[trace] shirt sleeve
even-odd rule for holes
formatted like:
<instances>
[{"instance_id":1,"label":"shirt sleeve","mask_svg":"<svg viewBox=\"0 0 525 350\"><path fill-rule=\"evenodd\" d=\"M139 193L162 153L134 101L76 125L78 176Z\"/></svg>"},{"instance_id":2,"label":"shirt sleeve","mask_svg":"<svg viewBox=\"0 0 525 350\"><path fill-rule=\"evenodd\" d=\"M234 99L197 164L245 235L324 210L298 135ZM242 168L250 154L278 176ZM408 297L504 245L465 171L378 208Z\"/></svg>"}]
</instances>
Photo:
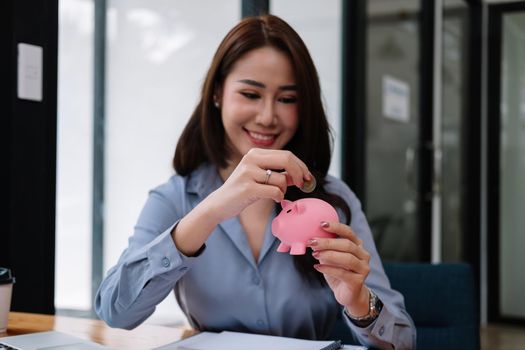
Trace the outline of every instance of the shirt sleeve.
<instances>
[{"instance_id":1,"label":"shirt sleeve","mask_svg":"<svg viewBox=\"0 0 525 350\"><path fill-rule=\"evenodd\" d=\"M414 349L416 345L416 328L410 316L405 309L404 298L401 293L391 288L390 283L383 268L382 263L376 248L371 231L366 218L362 210L360 202L353 192L343 182L337 192L348 204L352 213L351 226L354 232L362 239L364 247L371 254L370 271L365 283L382 301L383 307L377 319L367 327L362 328L354 324L343 311L343 318L350 330L360 343L369 347L381 349Z\"/></svg>"},{"instance_id":2,"label":"shirt sleeve","mask_svg":"<svg viewBox=\"0 0 525 350\"><path fill-rule=\"evenodd\" d=\"M175 208L173 199L181 195L172 184L168 183L150 192L148 199L140 215L133 234L126 249L121 256L117 264L108 271L97 292L95 299L95 309L99 317L112 327L131 329L136 327L152 314L157 306L173 289L176 283L184 274L203 251L205 246L199 250L195 256L189 257L178 251L171 236L172 229L178 224L183 212L183 208Z\"/></svg>"}]
</instances>

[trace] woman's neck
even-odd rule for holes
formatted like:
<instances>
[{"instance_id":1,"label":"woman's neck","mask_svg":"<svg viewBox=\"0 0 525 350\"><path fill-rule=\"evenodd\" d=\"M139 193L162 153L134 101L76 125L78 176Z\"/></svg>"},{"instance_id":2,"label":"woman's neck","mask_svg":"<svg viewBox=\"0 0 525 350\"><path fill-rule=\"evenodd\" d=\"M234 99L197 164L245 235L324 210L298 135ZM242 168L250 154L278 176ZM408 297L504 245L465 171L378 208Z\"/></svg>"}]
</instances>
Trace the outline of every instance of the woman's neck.
<instances>
[{"instance_id":1,"label":"woman's neck","mask_svg":"<svg viewBox=\"0 0 525 350\"><path fill-rule=\"evenodd\" d=\"M229 159L227 167L219 168L218 171L220 177L223 181L224 182L228 179L235 169L239 163L239 161L230 161Z\"/></svg>"}]
</instances>

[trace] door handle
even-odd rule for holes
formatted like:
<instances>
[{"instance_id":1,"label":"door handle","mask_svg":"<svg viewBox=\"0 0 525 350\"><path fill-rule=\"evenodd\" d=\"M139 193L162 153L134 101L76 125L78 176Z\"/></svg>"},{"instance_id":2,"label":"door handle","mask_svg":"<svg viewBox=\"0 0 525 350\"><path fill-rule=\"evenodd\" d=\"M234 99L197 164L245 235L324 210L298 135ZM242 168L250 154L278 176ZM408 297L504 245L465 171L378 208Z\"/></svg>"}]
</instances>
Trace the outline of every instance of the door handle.
<instances>
[{"instance_id":1,"label":"door handle","mask_svg":"<svg viewBox=\"0 0 525 350\"><path fill-rule=\"evenodd\" d=\"M416 161L416 150L412 147L407 147L405 151L405 179L407 187L413 194L417 194L416 173L415 165Z\"/></svg>"}]
</instances>

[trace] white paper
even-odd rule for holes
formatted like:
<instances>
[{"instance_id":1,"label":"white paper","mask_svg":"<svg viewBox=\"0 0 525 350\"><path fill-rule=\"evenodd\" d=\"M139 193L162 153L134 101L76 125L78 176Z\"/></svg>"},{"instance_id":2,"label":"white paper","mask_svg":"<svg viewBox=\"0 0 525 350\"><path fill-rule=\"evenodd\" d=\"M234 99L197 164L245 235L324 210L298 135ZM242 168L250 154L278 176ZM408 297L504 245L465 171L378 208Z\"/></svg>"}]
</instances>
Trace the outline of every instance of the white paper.
<instances>
[{"instance_id":1,"label":"white paper","mask_svg":"<svg viewBox=\"0 0 525 350\"><path fill-rule=\"evenodd\" d=\"M332 343L332 341L316 341L274 336L262 335L224 331L220 333L203 332L181 341L173 343L154 349L155 350L266 350L270 349L275 350L318 350ZM345 345L342 349L366 350L366 347Z\"/></svg>"},{"instance_id":2,"label":"white paper","mask_svg":"<svg viewBox=\"0 0 525 350\"><path fill-rule=\"evenodd\" d=\"M410 86L405 82L387 75L383 76L383 113L384 117L390 119L402 122L409 122L410 116Z\"/></svg>"},{"instance_id":3,"label":"white paper","mask_svg":"<svg viewBox=\"0 0 525 350\"><path fill-rule=\"evenodd\" d=\"M43 48L39 46L22 43L18 43L18 78L17 83L18 89L18 98L35 101L42 101L43 57Z\"/></svg>"}]
</instances>

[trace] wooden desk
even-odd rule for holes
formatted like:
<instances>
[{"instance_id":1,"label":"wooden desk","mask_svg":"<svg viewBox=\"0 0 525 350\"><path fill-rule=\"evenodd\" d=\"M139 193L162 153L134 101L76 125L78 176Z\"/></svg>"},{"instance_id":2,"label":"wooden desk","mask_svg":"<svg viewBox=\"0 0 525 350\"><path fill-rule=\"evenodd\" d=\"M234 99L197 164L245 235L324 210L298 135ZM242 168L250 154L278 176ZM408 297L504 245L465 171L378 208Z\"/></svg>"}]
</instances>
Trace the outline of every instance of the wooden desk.
<instances>
[{"instance_id":1,"label":"wooden desk","mask_svg":"<svg viewBox=\"0 0 525 350\"><path fill-rule=\"evenodd\" d=\"M106 325L104 321L71 317L14 312L10 312L9 315L7 333L0 333L0 337L17 335L52 330L58 331L102 344L114 349L118 349L127 350L131 349L142 350L150 349L173 342L186 337L194 333L191 329L186 329L144 324L130 331L112 328Z\"/></svg>"}]
</instances>

